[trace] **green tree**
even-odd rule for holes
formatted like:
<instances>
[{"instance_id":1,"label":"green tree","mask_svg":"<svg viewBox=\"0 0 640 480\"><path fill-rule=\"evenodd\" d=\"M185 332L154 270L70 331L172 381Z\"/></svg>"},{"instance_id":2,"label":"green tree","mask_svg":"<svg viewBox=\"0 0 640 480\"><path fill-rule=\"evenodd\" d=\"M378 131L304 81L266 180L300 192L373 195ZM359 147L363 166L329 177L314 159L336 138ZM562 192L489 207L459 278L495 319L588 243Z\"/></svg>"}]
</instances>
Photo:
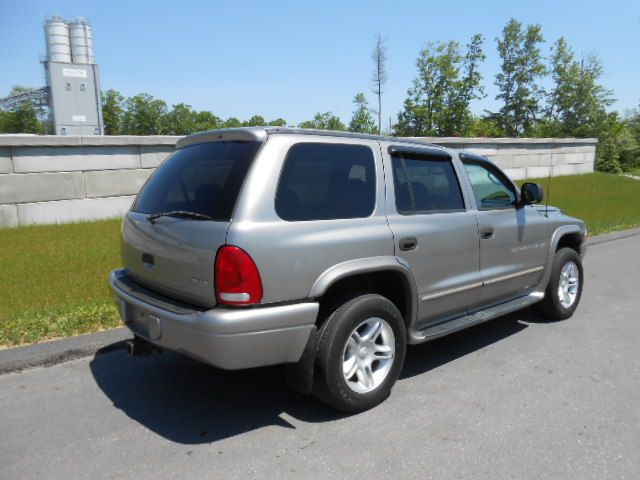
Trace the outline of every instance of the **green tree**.
<instances>
[{"instance_id":1,"label":"green tree","mask_svg":"<svg viewBox=\"0 0 640 480\"><path fill-rule=\"evenodd\" d=\"M241 126L265 126L267 123L263 116L257 115L253 115L250 119L243 122Z\"/></svg>"},{"instance_id":2,"label":"green tree","mask_svg":"<svg viewBox=\"0 0 640 480\"><path fill-rule=\"evenodd\" d=\"M7 133L23 133L44 134L46 129L45 126L45 113L44 109L38 106L32 100L6 110L0 110L0 132ZM11 89L10 95L22 93L32 90L32 88L18 85Z\"/></svg>"},{"instance_id":3,"label":"green tree","mask_svg":"<svg viewBox=\"0 0 640 480\"><path fill-rule=\"evenodd\" d=\"M123 128L123 133L129 135L156 135L163 134L165 129L165 116L167 113L167 105L165 101L157 99L150 95L142 92L141 94L127 98L124 103Z\"/></svg>"},{"instance_id":4,"label":"green tree","mask_svg":"<svg viewBox=\"0 0 640 480\"><path fill-rule=\"evenodd\" d=\"M483 50L484 38L481 34L475 34L466 46L466 51L463 63L463 75L459 87L454 93L457 93L458 97L457 99L454 94L454 100L452 106L454 123L453 127L463 134L468 133L470 127L475 123L475 119L471 113L470 108L471 101L485 97L484 87L482 85L482 75L480 72L480 64L487 58Z\"/></svg>"},{"instance_id":5,"label":"green tree","mask_svg":"<svg viewBox=\"0 0 640 480\"><path fill-rule=\"evenodd\" d=\"M578 61L564 38L560 38L553 44L551 58L551 74L553 85L548 97L547 121L550 126L549 130L550 136L598 137L599 141L596 154L596 166L598 170L614 173L633 170L640 165L640 141L634 134L632 117L622 119L617 113L606 111L614 102L613 93L599 84L603 73L603 66L597 55L591 54Z\"/></svg>"},{"instance_id":6,"label":"green tree","mask_svg":"<svg viewBox=\"0 0 640 480\"><path fill-rule=\"evenodd\" d=\"M629 132L633 139L637 147L635 151L635 154L629 162L627 166L629 171L632 171L635 175L640 175L640 108L630 111L626 121Z\"/></svg>"},{"instance_id":7,"label":"green tree","mask_svg":"<svg viewBox=\"0 0 640 480\"><path fill-rule=\"evenodd\" d=\"M223 127L223 121L218 117L209 111L202 111L194 113L194 118L193 131L197 132L209 130L219 129Z\"/></svg>"},{"instance_id":8,"label":"green tree","mask_svg":"<svg viewBox=\"0 0 640 480\"><path fill-rule=\"evenodd\" d=\"M640 145L636 140L626 122L621 120L616 112L608 113L607 126L607 130L600 136L596 154L596 169L605 172L618 173L624 171L632 171L640 167Z\"/></svg>"},{"instance_id":9,"label":"green tree","mask_svg":"<svg viewBox=\"0 0 640 480\"><path fill-rule=\"evenodd\" d=\"M281 118L276 118L278 119L273 120L268 123L269 126L274 126L283 127L287 126L287 123L285 119Z\"/></svg>"},{"instance_id":10,"label":"green tree","mask_svg":"<svg viewBox=\"0 0 640 480\"><path fill-rule=\"evenodd\" d=\"M180 102L179 104L173 105L171 110L164 117L163 133L173 135L187 135L198 131L195 126L196 112L194 112L191 106Z\"/></svg>"},{"instance_id":11,"label":"green tree","mask_svg":"<svg viewBox=\"0 0 640 480\"><path fill-rule=\"evenodd\" d=\"M627 121L630 130L635 139L640 143L640 103L638 108L631 111L628 116Z\"/></svg>"},{"instance_id":12,"label":"green tree","mask_svg":"<svg viewBox=\"0 0 640 480\"><path fill-rule=\"evenodd\" d=\"M117 91L112 88L101 94L102 104L102 111L105 130L105 135L118 135L122 133L122 125L124 114L124 109L123 104L126 98Z\"/></svg>"},{"instance_id":13,"label":"green tree","mask_svg":"<svg viewBox=\"0 0 640 480\"><path fill-rule=\"evenodd\" d=\"M470 110L470 101L485 96L481 83L482 77L479 71L479 65L485 58L482 48L483 39L482 35L474 35L467 46L464 54L460 52L459 43L455 41L430 43L423 48L416 62L418 73L405 101L403 110L399 113L395 131L396 135L413 136L435 135L442 136L457 136L466 134L474 123Z\"/></svg>"},{"instance_id":14,"label":"green tree","mask_svg":"<svg viewBox=\"0 0 640 480\"><path fill-rule=\"evenodd\" d=\"M237 128L242 126L242 122L240 122L240 120L235 117L229 117L223 124L223 128Z\"/></svg>"},{"instance_id":15,"label":"green tree","mask_svg":"<svg viewBox=\"0 0 640 480\"><path fill-rule=\"evenodd\" d=\"M474 117L471 126L469 130L469 135L475 137L500 137L502 134L502 130L500 126L495 120L490 118Z\"/></svg>"},{"instance_id":16,"label":"green tree","mask_svg":"<svg viewBox=\"0 0 640 480\"><path fill-rule=\"evenodd\" d=\"M318 113L314 116L313 120L303 122L298 126L302 128L338 131L345 131L346 127L337 116L333 115L332 112L326 112L324 113Z\"/></svg>"},{"instance_id":17,"label":"green tree","mask_svg":"<svg viewBox=\"0 0 640 480\"><path fill-rule=\"evenodd\" d=\"M371 114L366 97L363 93L357 93L353 102L355 105L355 109L349 125L349 131L363 133L375 133L379 131Z\"/></svg>"},{"instance_id":18,"label":"green tree","mask_svg":"<svg viewBox=\"0 0 640 480\"><path fill-rule=\"evenodd\" d=\"M0 109L0 133L10 133L10 117L9 112L6 111L2 109Z\"/></svg>"},{"instance_id":19,"label":"green tree","mask_svg":"<svg viewBox=\"0 0 640 480\"><path fill-rule=\"evenodd\" d=\"M546 68L543 62L540 45L544 40L541 33L541 25L529 25L524 28L521 22L511 19L503 29L502 38L497 38L499 55L502 60L501 70L496 76L495 83L499 90L496 99L500 101L502 105L498 113L494 115L506 135L513 137L526 134L533 128L540 115L540 100L544 93L538 82L546 73Z\"/></svg>"},{"instance_id":20,"label":"green tree","mask_svg":"<svg viewBox=\"0 0 640 480\"><path fill-rule=\"evenodd\" d=\"M579 62L575 60L573 51L567 44L565 38L559 38L552 48L551 63L551 73L553 84L548 100L549 105L547 115L556 127L555 135L580 137L601 136L608 125L608 119L607 108L611 106L614 100L611 92L598 83L603 71L603 67L600 61L595 55L591 55Z\"/></svg>"}]
</instances>

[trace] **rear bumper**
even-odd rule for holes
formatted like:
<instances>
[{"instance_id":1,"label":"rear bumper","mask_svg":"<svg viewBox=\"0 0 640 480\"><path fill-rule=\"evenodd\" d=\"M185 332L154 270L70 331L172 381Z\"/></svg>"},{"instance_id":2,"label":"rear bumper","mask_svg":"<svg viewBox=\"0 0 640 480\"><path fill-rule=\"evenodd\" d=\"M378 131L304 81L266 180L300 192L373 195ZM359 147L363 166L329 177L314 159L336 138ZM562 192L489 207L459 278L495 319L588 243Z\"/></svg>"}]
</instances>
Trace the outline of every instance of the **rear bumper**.
<instances>
[{"instance_id":1,"label":"rear bumper","mask_svg":"<svg viewBox=\"0 0 640 480\"><path fill-rule=\"evenodd\" d=\"M205 311L187 309L182 307L170 308L166 302L154 301L148 296L139 294L122 281L125 274L122 269L111 272L109 280L110 286L118 301L121 316L124 323L132 332L158 346L183 353L196 359L223 369L238 369L297 362L301 357L310 335L314 329L319 307L318 303L309 302L269 307L227 309L217 308Z\"/></svg>"}]
</instances>

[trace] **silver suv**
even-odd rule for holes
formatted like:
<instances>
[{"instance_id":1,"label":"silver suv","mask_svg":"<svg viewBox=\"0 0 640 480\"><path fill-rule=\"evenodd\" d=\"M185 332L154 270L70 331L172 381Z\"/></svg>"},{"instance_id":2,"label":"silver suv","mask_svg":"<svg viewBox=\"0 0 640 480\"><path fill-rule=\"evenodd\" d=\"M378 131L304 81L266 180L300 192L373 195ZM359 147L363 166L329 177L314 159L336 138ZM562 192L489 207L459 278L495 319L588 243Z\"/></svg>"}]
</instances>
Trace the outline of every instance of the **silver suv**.
<instances>
[{"instance_id":1,"label":"silver suv","mask_svg":"<svg viewBox=\"0 0 640 480\"><path fill-rule=\"evenodd\" d=\"M122 250L124 269L111 272L110 285L118 299L122 320L134 332L130 353L145 354L156 348L170 349L222 369L239 369L285 363L288 382L299 391L311 394L339 410L354 412L371 408L387 398L401 371L407 344L419 344L533 304L545 318L562 319L572 316L580 299L583 282L582 258L586 233L585 224L555 208L538 206L543 196L541 186L527 182L519 189L498 167L484 157L405 139L320 131L274 128L248 128L204 132L181 139L173 153L148 180L122 223Z\"/></svg>"}]
</instances>

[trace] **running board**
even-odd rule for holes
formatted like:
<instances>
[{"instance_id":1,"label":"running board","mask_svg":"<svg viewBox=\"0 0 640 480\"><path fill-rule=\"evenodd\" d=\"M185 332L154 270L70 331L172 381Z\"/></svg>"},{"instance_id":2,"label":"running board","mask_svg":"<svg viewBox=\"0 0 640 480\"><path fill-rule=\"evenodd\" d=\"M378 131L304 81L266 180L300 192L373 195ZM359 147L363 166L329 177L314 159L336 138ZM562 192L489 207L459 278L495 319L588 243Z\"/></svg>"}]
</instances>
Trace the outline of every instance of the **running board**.
<instances>
[{"instance_id":1,"label":"running board","mask_svg":"<svg viewBox=\"0 0 640 480\"><path fill-rule=\"evenodd\" d=\"M420 343L452 333L456 331L464 329L524 308L537 302L543 298L544 293L540 292L534 292L528 295L478 311L424 328L410 333L412 343Z\"/></svg>"}]
</instances>

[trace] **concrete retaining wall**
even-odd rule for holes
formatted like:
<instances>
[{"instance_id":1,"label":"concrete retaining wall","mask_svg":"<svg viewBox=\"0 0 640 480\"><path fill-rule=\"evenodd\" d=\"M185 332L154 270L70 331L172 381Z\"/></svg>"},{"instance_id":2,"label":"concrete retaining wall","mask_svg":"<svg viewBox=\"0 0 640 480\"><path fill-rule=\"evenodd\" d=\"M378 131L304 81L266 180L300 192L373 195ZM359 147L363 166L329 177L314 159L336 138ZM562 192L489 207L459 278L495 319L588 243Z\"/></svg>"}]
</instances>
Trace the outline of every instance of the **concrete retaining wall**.
<instances>
[{"instance_id":1,"label":"concrete retaining wall","mask_svg":"<svg viewBox=\"0 0 640 480\"><path fill-rule=\"evenodd\" d=\"M173 151L175 143L180 137L134 137L128 136L114 137L0 136L0 226L13 226L46 223L55 223L120 217L130 206L140 188L155 168Z\"/></svg>"},{"instance_id":2,"label":"concrete retaining wall","mask_svg":"<svg viewBox=\"0 0 640 480\"><path fill-rule=\"evenodd\" d=\"M153 171L172 151L179 137L171 136L140 137L134 136L90 136L84 137L0 135L0 227L47 223L55 223L120 217L128 208L142 185ZM503 168L514 180L529 177L545 177L549 174L560 175L591 172L594 166L596 139L497 139L475 138L424 138L423 140L449 147L486 155Z\"/></svg>"},{"instance_id":3,"label":"concrete retaining wall","mask_svg":"<svg viewBox=\"0 0 640 480\"><path fill-rule=\"evenodd\" d=\"M548 177L550 173L555 176L594 172L595 154L597 139L590 139L508 138L467 138L449 137L445 138L429 137L420 139L448 147L486 156L498 165L514 180L520 180L526 178L539 178Z\"/></svg>"}]
</instances>

